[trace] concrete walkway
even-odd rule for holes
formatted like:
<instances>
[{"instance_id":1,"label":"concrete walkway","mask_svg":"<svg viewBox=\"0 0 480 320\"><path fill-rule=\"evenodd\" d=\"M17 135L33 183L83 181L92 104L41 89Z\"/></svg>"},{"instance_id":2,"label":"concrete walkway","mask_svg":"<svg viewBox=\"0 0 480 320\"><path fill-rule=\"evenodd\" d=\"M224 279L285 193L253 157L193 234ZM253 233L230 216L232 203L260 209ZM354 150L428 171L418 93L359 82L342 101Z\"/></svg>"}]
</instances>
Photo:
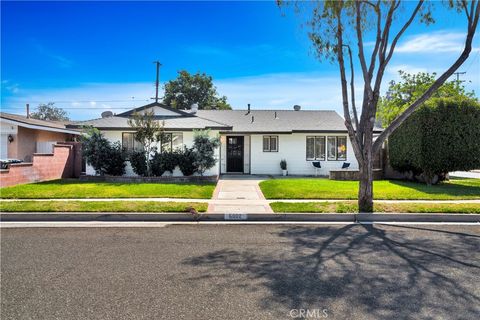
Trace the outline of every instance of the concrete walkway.
<instances>
[{"instance_id":1,"label":"concrete walkway","mask_svg":"<svg viewBox=\"0 0 480 320\"><path fill-rule=\"evenodd\" d=\"M31 199L25 198L19 199L0 199L0 202L36 201L69 201L92 202L121 201L144 201L167 202L183 202L187 203L194 202L219 204L227 204L232 202L235 200L227 199L205 199L183 198L53 198L43 199L33 198ZM385 200L375 199L374 203L433 203L446 204L450 203L454 204L467 203L480 204L480 199L450 200ZM317 202L333 202L356 201L356 199L270 199L266 200L249 200L253 203L260 203L285 202L294 203ZM245 202L241 198L240 202Z\"/></svg>"},{"instance_id":2,"label":"concrete walkway","mask_svg":"<svg viewBox=\"0 0 480 320\"><path fill-rule=\"evenodd\" d=\"M208 213L273 213L273 212L258 185L260 181L265 180L260 177L244 176L222 176L218 182L211 201L209 202Z\"/></svg>"}]
</instances>

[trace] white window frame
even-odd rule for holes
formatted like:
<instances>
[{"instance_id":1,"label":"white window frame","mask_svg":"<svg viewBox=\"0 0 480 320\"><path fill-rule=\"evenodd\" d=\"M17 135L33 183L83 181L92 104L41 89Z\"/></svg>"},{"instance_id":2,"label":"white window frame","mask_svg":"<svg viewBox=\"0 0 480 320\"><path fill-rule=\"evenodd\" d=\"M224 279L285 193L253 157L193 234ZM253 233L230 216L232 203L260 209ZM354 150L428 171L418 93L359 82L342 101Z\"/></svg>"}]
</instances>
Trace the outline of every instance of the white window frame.
<instances>
[{"instance_id":1,"label":"white window frame","mask_svg":"<svg viewBox=\"0 0 480 320\"><path fill-rule=\"evenodd\" d=\"M275 135L264 135L262 138L262 142L263 152L278 152L279 148L279 136ZM265 142L268 141L268 145L267 148ZM275 143L272 144L272 141L274 138L275 142ZM274 148L272 148L272 146L273 144Z\"/></svg>"},{"instance_id":2,"label":"white window frame","mask_svg":"<svg viewBox=\"0 0 480 320\"><path fill-rule=\"evenodd\" d=\"M326 136L306 136L306 160L309 161L325 161L326 157ZM321 140L319 139L323 139L324 143L323 154L323 156L317 157L317 140ZM308 153L307 155L308 149L308 141L309 139L313 139L313 157L308 157Z\"/></svg>"}]
</instances>

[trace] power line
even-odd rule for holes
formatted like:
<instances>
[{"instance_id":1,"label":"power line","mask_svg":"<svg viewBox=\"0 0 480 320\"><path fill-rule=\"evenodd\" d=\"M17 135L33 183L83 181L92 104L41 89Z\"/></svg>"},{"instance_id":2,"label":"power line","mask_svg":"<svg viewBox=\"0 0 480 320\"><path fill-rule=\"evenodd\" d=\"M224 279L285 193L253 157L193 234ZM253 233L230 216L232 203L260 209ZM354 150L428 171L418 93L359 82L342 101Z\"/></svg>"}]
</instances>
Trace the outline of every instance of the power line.
<instances>
[{"instance_id":1,"label":"power line","mask_svg":"<svg viewBox=\"0 0 480 320\"><path fill-rule=\"evenodd\" d=\"M17 100L14 102L10 102L16 104L23 103L21 104L30 103L45 103L45 101L47 101L53 103L93 103L91 102L100 103L107 103L128 102L133 102L137 101L139 102L144 101L142 102L147 102L150 100L148 99L140 99L120 100L80 100L60 101L52 101L47 99L42 101L38 100L34 101L30 100Z\"/></svg>"},{"instance_id":2,"label":"power line","mask_svg":"<svg viewBox=\"0 0 480 320\"><path fill-rule=\"evenodd\" d=\"M456 75L456 80L459 81L460 81L460 75L463 75L467 73L465 72L455 72L452 74Z\"/></svg>"}]
</instances>

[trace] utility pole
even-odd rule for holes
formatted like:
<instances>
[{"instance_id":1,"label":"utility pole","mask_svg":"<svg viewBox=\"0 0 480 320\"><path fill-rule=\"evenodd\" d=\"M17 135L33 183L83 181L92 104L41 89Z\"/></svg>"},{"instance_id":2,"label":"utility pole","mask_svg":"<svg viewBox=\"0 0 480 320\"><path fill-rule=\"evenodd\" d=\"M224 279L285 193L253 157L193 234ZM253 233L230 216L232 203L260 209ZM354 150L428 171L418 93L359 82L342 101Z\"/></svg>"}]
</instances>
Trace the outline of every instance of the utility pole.
<instances>
[{"instance_id":1,"label":"utility pole","mask_svg":"<svg viewBox=\"0 0 480 320\"><path fill-rule=\"evenodd\" d=\"M159 81L159 74L160 66L162 66L162 64L158 61L156 61L152 62L156 64L156 93L155 98L154 98L156 103L158 103L158 99Z\"/></svg>"},{"instance_id":2,"label":"utility pole","mask_svg":"<svg viewBox=\"0 0 480 320\"><path fill-rule=\"evenodd\" d=\"M456 76L456 80L459 81L460 81L460 75L463 75L467 73L465 72L456 72L454 73Z\"/></svg>"}]
</instances>

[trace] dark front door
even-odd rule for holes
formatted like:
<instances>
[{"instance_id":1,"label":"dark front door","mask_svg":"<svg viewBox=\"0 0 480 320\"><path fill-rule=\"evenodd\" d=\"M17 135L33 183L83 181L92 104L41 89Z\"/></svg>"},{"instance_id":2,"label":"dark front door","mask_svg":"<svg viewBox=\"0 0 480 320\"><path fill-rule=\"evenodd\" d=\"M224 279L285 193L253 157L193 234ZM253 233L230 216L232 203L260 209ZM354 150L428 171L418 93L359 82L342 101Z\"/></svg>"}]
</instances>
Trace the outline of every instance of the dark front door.
<instances>
[{"instance_id":1,"label":"dark front door","mask_svg":"<svg viewBox=\"0 0 480 320\"><path fill-rule=\"evenodd\" d=\"M243 172L244 144L244 136L227 136L227 172Z\"/></svg>"}]
</instances>

